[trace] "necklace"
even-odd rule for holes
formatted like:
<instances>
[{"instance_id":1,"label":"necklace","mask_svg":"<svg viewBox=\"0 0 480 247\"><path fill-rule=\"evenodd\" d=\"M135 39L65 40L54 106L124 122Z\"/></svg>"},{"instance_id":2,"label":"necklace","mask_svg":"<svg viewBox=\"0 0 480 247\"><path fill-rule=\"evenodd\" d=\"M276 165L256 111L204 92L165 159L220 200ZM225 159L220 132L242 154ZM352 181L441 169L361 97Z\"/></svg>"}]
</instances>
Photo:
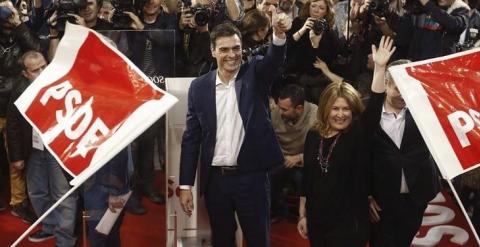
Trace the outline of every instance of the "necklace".
<instances>
[{"instance_id":1,"label":"necklace","mask_svg":"<svg viewBox=\"0 0 480 247\"><path fill-rule=\"evenodd\" d=\"M332 144L331 144L328 152L326 157L324 157L323 152L324 143L324 139L325 138L321 137L320 142L318 154L317 159L319 164L321 168L323 173L328 173L328 169L330 165L329 162L331 156L334 148L335 147L338 140L341 135L341 131L336 137Z\"/></svg>"}]
</instances>

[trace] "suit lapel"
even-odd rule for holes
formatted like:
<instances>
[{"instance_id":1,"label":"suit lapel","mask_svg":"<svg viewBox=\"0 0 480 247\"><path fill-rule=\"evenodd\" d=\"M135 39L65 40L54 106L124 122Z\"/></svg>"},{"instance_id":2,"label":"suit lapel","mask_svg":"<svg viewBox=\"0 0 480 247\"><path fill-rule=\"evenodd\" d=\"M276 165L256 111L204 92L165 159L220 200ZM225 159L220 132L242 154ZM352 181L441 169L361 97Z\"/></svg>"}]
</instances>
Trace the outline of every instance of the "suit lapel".
<instances>
[{"instance_id":1,"label":"suit lapel","mask_svg":"<svg viewBox=\"0 0 480 247\"><path fill-rule=\"evenodd\" d=\"M208 81L206 88L205 97L206 108L205 113L208 124L216 134L217 123L216 112L216 85L215 87L217 70L215 70L211 72L209 76Z\"/></svg>"}]
</instances>

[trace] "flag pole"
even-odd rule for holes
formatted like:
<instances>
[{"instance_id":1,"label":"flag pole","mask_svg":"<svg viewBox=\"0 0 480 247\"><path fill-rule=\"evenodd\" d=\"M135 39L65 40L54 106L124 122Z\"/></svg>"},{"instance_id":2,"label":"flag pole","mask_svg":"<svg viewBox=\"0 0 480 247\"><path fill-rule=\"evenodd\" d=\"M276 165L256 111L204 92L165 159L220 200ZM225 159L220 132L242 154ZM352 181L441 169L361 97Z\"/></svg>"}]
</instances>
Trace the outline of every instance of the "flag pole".
<instances>
[{"instance_id":1,"label":"flag pole","mask_svg":"<svg viewBox=\"0 0 480 247\"><path fill-rule=\"evenodd\" d=\"M478 235L472 223L470 218L467 213L463 205L463 204L458 195L455 188L452 183L450 179L447 179L447 181L458 203L457 203L462 211L467 221L472 232L473 233L477 243L480 247L480 240Z\"/></svg>"},{"instance_id":2,"label":"flag pole","mask_svg":"<svg viewBox=\"0 0 480 247\"><path fill-rule=\"evenodd\" d=\"M77 189L81 186L82 183L80 183L75 185L66 193L55 203L40 217L17 239L11 246L12 247L16 247L32 230L47 216L61 203Z\"/></svg>"}]
</instances>

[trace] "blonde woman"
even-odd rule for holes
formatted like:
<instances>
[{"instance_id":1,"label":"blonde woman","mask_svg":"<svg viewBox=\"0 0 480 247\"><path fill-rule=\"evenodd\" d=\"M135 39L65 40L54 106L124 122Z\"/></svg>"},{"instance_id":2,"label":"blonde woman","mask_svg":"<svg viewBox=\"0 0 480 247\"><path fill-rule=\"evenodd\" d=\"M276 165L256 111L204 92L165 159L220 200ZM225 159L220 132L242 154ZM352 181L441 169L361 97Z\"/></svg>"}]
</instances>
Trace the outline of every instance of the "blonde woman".
<instances>
[{"instance_id":1,"label":"blonde woman","mask_svg":"<svg viewBox=\"0 0 480 247\"><path fill-rule=\"evenodd\" d=\"M374 78L372 84L372 91L369 104L365 111L359 94L350 84L343 82L330 84L321 95L318 107L317 125L307 135L304 152L304 168L303 193L300 201L298 230L301 236L309 239L311 246L360 247L364 247L367 239L368 215L368 196L366 182L367 169L364 161L367 157L368 140L380 120L380 114L384 97L385 88L383 79L387 62L395 50L392 46L393 41L389 38L382 37L378 50L373 45L372 50L375 63Z\"/></svg>"}]
</instances>

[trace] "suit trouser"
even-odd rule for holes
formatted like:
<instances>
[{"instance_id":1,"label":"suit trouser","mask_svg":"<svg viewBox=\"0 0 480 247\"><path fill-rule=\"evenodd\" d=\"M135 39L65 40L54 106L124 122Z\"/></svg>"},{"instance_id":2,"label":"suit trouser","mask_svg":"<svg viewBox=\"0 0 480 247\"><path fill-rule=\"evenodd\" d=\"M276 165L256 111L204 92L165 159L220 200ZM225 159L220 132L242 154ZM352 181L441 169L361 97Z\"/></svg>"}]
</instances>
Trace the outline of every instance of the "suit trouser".
<instances>
[{"instance_id":1,"label":"suit trouser","mask_svg":"<svg viewBox=\"0 0 480 247\"><path fill-rule=\"evenodd\" d=\"M236 212L246 241L249 247L264 247L269 246L269 236L270 224L269 220L270 200L270 185L267 172L242 173L232 172L224 174L216 168L212 168L205 194L205 202L209 216L212 233L212 245L215 247L226 247L235 246L235 232L237 228L235 217Z\"/></svg>"},{"instance_id":2,"label":"suit trouser","mask_svg":"<svg viewBox=\"0 0 480 247\"><path fill-rule=\"evenodd\" d=\"M383 209L379 213L380 221L372 226L372 236L371 247L409 247L413 239L421 225L423 215L427 205L421 206L416 205L411 198L410 194L406 193L407 194L400 194L400 199L396 201L395 205L378 205Z\"/></svg>"},{"instance_id":3,"label":"suit trouser","mask_svg":"<svg viewBox=\"0 0 480 247\"><path fill-rule=\"evenodd\" d=\"M25 174L23 169L18 169L10 165L9 168L10 178L11 196L10 205L16 205L23 202L23 201L27 199L26 188Z\"/></svg>"}]
</instances>

